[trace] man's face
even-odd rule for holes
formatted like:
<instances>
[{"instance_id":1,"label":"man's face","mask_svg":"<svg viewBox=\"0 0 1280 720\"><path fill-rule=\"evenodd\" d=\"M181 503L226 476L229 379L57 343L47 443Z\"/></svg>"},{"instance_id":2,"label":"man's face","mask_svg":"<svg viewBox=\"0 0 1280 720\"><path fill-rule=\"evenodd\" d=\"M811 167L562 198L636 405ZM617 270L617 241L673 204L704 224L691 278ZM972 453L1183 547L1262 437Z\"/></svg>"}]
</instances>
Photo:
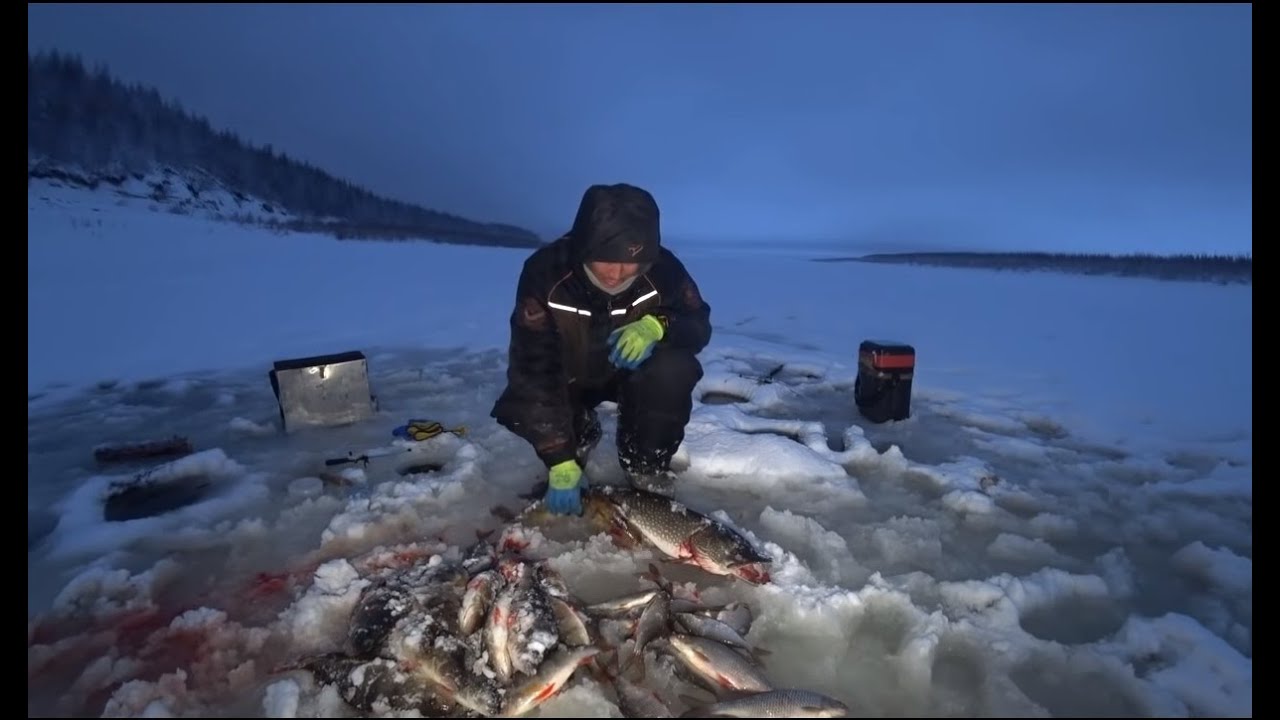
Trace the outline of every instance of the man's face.
<instances>
[{"instance_id":1,"label":"man's face","mask_svg":"<svg viewBox=\"0 0 1280 720\"><path fill-rule=\"evenodd\" d=\"M593 275L607 288L614 288L639 274L641 267L640 263L625 263L592 261L587 264Z\"/></svg>"}]
</instances>

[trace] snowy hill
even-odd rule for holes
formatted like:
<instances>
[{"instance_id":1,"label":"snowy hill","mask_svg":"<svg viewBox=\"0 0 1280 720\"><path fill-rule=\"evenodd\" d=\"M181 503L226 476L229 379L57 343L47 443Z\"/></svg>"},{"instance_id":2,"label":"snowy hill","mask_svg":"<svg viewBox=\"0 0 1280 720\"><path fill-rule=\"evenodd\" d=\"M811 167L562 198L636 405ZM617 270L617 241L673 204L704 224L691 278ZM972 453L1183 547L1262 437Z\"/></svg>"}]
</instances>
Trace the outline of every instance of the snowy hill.
<instances>
[{"instance_id":1,"label":"snowy hill","mask_svg":"<svg viewBox=\"0 0 1280 720\"><path fill-rule=\"evenodd\" d=\"M66 207L86 203L186 215L213 220L252 223L283 223L297 218L282 208L228 186L212 175L199 169L181 170L165 167L144 174L87 170L42 159L28 161L28 203L43 203L53 207Z\"/></svg>"},{"instance_id":2,"label":"snowy hill","mask_svg":"<svg viewBox=\"0 0 1280 720\"><path fill-rule=\"evenodd\" d=\"M542 243L536 233L515 225L462 217L415 203L384 197L270 146L257 146L228 129L216 129L206 120L151 89L118 81L104 67L90 71L77 57L55 53L28 56L28 149L29 187L48 190L40 202L55 202L63 189L106 190L117 204L216 219L263 223L297 232L316 232L349 239L415 240L491 246L536 247Z\"/></svg>"}]
</instances>

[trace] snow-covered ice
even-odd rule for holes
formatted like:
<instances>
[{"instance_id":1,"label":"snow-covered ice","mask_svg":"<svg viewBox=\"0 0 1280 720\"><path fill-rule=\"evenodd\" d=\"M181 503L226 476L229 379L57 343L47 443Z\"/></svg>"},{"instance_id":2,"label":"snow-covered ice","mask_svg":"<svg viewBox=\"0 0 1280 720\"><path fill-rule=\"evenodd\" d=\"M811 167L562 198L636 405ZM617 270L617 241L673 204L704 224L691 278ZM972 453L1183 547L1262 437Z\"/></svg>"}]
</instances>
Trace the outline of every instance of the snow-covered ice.
<instances>
[{"instance_id":1,"label":"snow-covered ice","mask_svg":"<svg viewBox=\"0 0 1280 720\"><path fill-rule=\"evenodd\" d=\"M675 246L711 304L715 331L685 442L677 456L681 502L737 526L775 560L770 584L754 586L675 566L663 570L712 601L742 600L756 616L748 640L769 651L763 667L774 682L828 693L859 715L1076 715L1247 716L1252 714L1252 287L810 261L803 253L737 254L728 249ZM519 508L541 469L530 448L487 417L504 380L507 321L523 250L416 243L341 242L319 236L287 235L130 206L91 193L32 182L29 189L29 549L29 714L318 716L354 714L333 691L300 674L273 675L272 668L301 653L335 649L373 558L453 556L502 522L492 508ZM284 435L267 376L273 360L356 349L366 352L380 412L367 423ZM147 518L108 523L101 514L109 487L143 466L96 466L93 447L174 436L190 437L198 452L165 468L163 478L201 477L205 490L181 509ZM599 601L641 588L640 573L660 556L557 521L522 536L585 600ZM911 342L918 354L911 419L876 426L860 416L852 400L858 342L871 337ZM392 442L391 430L412 416L467 428L364 466L325 467L324 459ZM534 716L619 716L619 711L589 676L580 676ZM605 405L605 438L587 465L593 480L617 483L613 406Z\"/></svg>"}]
</instances>

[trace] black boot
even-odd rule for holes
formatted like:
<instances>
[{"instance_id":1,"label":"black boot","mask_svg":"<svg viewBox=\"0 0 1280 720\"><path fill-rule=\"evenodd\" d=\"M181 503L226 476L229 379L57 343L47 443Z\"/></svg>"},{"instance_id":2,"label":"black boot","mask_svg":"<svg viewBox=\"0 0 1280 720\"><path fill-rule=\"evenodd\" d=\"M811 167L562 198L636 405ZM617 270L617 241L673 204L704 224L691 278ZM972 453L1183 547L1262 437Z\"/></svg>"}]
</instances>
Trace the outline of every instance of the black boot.
<instances>
[{"instance_id":1,"label":"black boot","mask_svg":"<svg viewBox=\"0 0 1280 720\"><path fill-rule=\"evenodd\" d=\"M575 452L575 456L579 465L585 468L589 456L602 437L602 429L596 411L592 408L581 408L575 417L575 434L577 445Z\"/></svg>"},{"instance_id":2,"label":"black boot","mask_svg":"<svg viewBox=\"0 0 1280 720\"><path fill-rule=\"evenodd\" d=\"M646 473L640 474L627 472L628 483L635 489L674 498L676 482L676 476L670 469L655 473Z\"/></svg>"},{"instance_id":3,"label":"black boot","mask_svg":"<svg viewBox=\"0 0 1280 720\"><path fill-rule=\"evenodd\" d=\"M669 469L670 461L682 442L692 409L692 392L703 375L702 367L694 354L688 351L659 345L651 357L625 379L619 393L618 450L620 463L632 486L670 496L674 492L675 476Z\"/></svg>"}]
</instances>

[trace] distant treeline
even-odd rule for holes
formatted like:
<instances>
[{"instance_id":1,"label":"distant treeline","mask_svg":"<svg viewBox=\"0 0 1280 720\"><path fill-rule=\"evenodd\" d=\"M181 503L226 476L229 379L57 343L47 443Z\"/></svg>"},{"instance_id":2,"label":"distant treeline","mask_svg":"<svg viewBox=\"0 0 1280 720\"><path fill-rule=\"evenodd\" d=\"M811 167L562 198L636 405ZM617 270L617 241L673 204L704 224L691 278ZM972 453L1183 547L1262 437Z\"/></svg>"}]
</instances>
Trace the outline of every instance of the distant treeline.
<instances>
[{"instance_id":1,"label":"distant treeline","mask_svg":"<svg viewBox=\"0 0 1280 720\"><path fill-rule=\"evenodd\" d=\"M849 261L1015 270L1055 271L1091 275L1139 276L1159 279L1251 284L1252 278L1252 255L1235 255L1185 254L1165 256L1139 253L1122 255L1106 254L1028 252L989 253L969 252L908 252L874 254L857 257L820 258L819 262L836 262Z\"/></svg>"},{"instance_id":2,"label":"distant treeline","mask_svg":"<svg viewBox=\"0 0 1280 720\"><path fill-rule=\"evenodd\" d=\"M119 178L142 174L159 167L200 170L233 189L283 208L296 217L338 220L337 224L308 223L329 232L339 227L349 237L438 239L455 243L533 247L543 244L536 234L526 229L505 224L480 222L394 200L382 198L270 147L253 147L229 131L214 130L206 119L187 112L175 101L162 98L155 89L116 81L103 65L89 71L77 56L55 52L28 55L28 157L79 166L90 173Z\"/></svg>"}]
</instances>

